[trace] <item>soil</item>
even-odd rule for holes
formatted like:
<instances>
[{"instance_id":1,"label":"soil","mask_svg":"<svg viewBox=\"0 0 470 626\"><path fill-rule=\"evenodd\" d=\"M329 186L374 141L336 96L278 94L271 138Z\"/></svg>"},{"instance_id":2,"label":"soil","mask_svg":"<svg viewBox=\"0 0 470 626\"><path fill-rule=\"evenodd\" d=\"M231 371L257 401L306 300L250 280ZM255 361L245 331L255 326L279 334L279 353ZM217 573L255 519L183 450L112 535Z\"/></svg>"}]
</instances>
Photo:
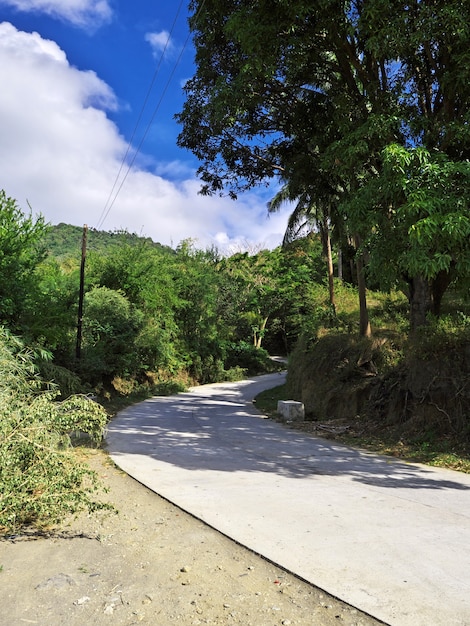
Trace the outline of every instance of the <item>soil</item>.
<instances>
[{"instance_id":1,"label":"soil","mask_svg":"<svg viewBox=\"0 0 470 626\"><path fill-rule=\"evenodd\" d=\"M88 450L86 454L88 463L96 470L108 491L104 498L113 503L119 513L102 517L83 515L66 525L42 535L32 532L0 540L0 625L81 626L111 624L115 626L138 624L161 626L177 623L182 626L207 624L257 626L320 625L373 626L379 622L308 584L229 539L161 498L119 470L102 450Z\"/></svg>"},{"instance_id":2,"label":"soil","mask_svg":"<svg viewBox=\"0 0 470 626\"><path fill-rule=\"evenodd\" d=\"M331 416L338 416L366 433L384 432L400 439L416 440L445 439L459 445L469 442L468 416L470 411L470 388L468 384L470 368L470 341L450 332L445 335L432 333L405 348L402 337L395 332L377 329L372 338L359 338L351 334L326 334L313 343L300 343L290 361L287 387L290 397L303 402L308 419L329 423ZM358 424L358 416L363 424Z\"/></svg>"}]
</instances>

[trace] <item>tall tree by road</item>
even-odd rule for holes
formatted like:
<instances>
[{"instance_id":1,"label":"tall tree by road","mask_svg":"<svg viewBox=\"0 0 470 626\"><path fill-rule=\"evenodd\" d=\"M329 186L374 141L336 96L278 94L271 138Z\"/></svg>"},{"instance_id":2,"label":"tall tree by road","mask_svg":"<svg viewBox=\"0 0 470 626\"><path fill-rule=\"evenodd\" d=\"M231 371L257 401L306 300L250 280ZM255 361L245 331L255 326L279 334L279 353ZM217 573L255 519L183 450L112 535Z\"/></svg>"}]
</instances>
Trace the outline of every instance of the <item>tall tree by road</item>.
<instances>
[{"instance_id":1,"label":"tall tree by road","mask_svg":"<svg viewBox=\"0 0 470 626\"><path fill-rule=\"evenodd\" d=\"M455 163L464 163L470 148L469 122L470 86L469 73L470 6L458 0L429 2L393 0L346 1L330 0L281 0L252 3L247 0L193 0L191 25L196 49L196 73L186 86L187 100L178 118L183 126L178 143L192 150L202 163L199 169L204 193L228 192L232 196L276 177L316 192L312 181L321 171L333 189L341 189L340 203L351 234L360 238L363 249L369 245L372 220L376 229L381 227L382 206L372 205L367 209L375 219L361 220L349 203L363 187L382 175L384 150L393 143L407 149L420 146ZM443 274L452 272L453 260L448 248L456 247L449 228L448 237L439 241L442 262L438 273L416 263L408 277L411 326L421 325L430 309L435 280L444 285ZM397 195L390 199L389 220L396 221L404 200ZM389 267L396 267L397 250L390 246ZM462 214L469 213L465 195L458 198ZM434 210L432 203L414 216L418 222L425 211ZM410 229L407 243L412 249L417 243ZM396 284L403 282L402 273L393 277ZM376 248L369 251L371 260Z\"/></svg>"}]
</instances>

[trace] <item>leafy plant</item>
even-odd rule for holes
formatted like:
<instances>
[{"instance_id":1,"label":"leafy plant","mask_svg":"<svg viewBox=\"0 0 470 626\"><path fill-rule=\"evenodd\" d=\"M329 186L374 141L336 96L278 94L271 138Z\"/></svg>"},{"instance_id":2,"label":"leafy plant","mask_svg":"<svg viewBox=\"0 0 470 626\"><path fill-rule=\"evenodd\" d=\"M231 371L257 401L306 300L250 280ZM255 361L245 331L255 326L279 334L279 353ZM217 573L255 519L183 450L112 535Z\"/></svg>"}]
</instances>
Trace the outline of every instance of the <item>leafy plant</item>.
<instances>
[{"instance_id":1,"label":"leafy plant","mask_svg":"<svg viewBox=\"0 0 470 626\"><path fill-rule=\"evenodd\" d=\"M41 378L45 381L47 385L52 385L58 390L61 398L64 399L71 395L83 393L85 387L77 374L64 367L48 361L40 360L38 364L39 371Z\"/></svg>"},{"instance_id":2,"label":"leafy plant","mask_svg":"<svg viewBox=\"0 0 470 626\"><path fill-rule=\"evenodd\" d=\"M7 197L4 191L0 189L0 323L18 326L18 321L31 298L31 293L35 291L34 270L44 256L44 250L42 244L42 239L46 230L46 226L42 217L35 219L31 216L25 216L20 209L14 199Z\"/></svg>"},{"instance_id":3,"label":"leafy plant","mask_svg":"<svg viewBox=\"0 0 470 626\"><path fill-rule=\"evenodd\" d=\"M101 440L108 417L103 408L84 396L73 396L62 402L54 402L57 391L41 391L41 383L35 368L31 351L23 347L22 342L0 327L0 460L0 531L6 533L17 532L29 524L38 527L49 526L60 522L68 515L84 510L93 511L111 507L93 498L99 487L96 474L86 466L78 462L70 441L70 433L77 430L85 432L97 443Z\"/></svg>"},{"instance_id":4,"label":"leafy plant","mask_svg":"<svg viewBox=\"0 0 470 626\"><path fill-rule=\"evenodd\" d=\"M236 367L244 369L248 375L254 375L262 373L276 371L279 365L271 359L267 351L262 348L257 348L253 345L242 341L236 344L231 344L228 348L226 362L225 364L227 369L236 368Z\"/></svg>"},{"instance_id":5,"label":"leafy plant","mask_svg":"<svg viewBox=\"0 0 470 626\"><path fill-rule=\"evenodd\" d=\"M95 383L103 379L110 380L116 375L121 375L135 371L138 365L134 347L137 336L143 324L143 313L135 308L121 292L104 287L91 289L85 296L85 315L83 327L83 359L81 365L81 372L91 383Z\"/></svg>"}]
</instances>

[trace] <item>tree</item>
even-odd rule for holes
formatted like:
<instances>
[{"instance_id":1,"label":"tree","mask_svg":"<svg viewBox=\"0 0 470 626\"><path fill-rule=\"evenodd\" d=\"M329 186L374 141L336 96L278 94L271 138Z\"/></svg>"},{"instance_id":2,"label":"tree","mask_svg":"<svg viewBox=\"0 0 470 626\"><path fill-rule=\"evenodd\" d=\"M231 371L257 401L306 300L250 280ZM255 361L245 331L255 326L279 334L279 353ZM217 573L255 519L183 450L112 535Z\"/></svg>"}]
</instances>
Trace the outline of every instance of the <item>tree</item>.
<instances>
[{"instance_id":1,"label":"tree","mask_svg":"<svg viewBox=\"0 0 470 626\"><path fill-rule=\"evenodd\" d=\"M365 184L350 202L348 211L357 222L361 222L366 239L365 243L371 254L370 273L385 288L392 286L404 286L410 301L412 331L426 322L426 317L429 312L439 316L442 297L450 282L470 276L470 164L466 161L453 161L441 152L435 151L431 153L423 147L407 148L397 145L390 145L382 152L383 164L380 175Z\"/></svg>"},{"instance_id":2,"label":"tree","mask_svg":"<svg viewBox=\"0 0 470 626\"><path fill-rule=\"evenodd\" d=\"M322 242L318 234L312 232L306 236L288 243L279 250L272 251L278 256L276 267L276 286L278 297L277 308L272 312L270 323L267 329L265 340L265 344L271 350L276 347L281 339L284 353L290 353L301 333L308 332L319 323L328 323L331 318L325 281L323 250Z\"/></svg>"},{"instance_id":3,"label":"tree","mask_svg":"<svg viewBox=\"0 0 470 626\"><path fill-rule=\"evenodd\" d=\"M178 329L178 350L180 357L192 376L201 382L210 382L218 378L223 370L224 352L223 346L229 337L229 329L223 316L220 315L220 299L222 295L219 291L220 278L217 269L218 256L215 250L197 250L191 240L185 240L177 247L176 254L170 269L176 297L174 311L175 319Z\"/></svg>"},{"instance_id":4,"label":"tree","mask_svg":"<svg viewBox=\"0 0 470 626\"><path fill-rule=\"evenodd\" d=\"M46 227L43 217L39 216L35 220L31 215L27 217L20 209L14 199L7 197L4 191L0 191L0 323L5 324L13 330L18 330L21 326L21 316L30 300L35 288L34 270L44 257L45 252L42 242Z\"/></svg>"},{"instance_id":5,"label":"tree","mask_svg":"<svg viewBox=\"0 0 470 626\"><path fill-rule=\"evenodd\" d=\"M157 371L161 369L172 371L180 369L183 365L178 351L179 331L175 316L175 311L178 305L178 298L173 269L176 257L175 252L154 245L146 239L131 242L128 235L122 234L117 236L121 243L117 246L112 244L107 248L107 253L92 251L89 264L88 283L96 287L105 287L124 296L132 307L139 310L143 315L142 326L132 345L134 352L135 375L142 371ZM87 314L85 309L85 323Z\"/></svg>"},{"instance_id":6,"label":"tree","mask_svg":"<svg viewBox=\"0 0 470 626\"><path fill-rule=\"evenodd\" d=\"M270 350L289 352L301 331L307 317L317 313L320 291L322 311L327 308L328 300L325 296L325 280L324 263L322 259L322 247L318 235L312 233L308 236L298 239L273 250L262 250L255 254L239 253L220 260L218 267L223 277L221 284L229 286L230 306L234 321L231 341L250 342L255 349L265 345Z\"/></svg>"},{"instance_id":7,"label":"tree","mask_svg":"<svg viewBox=\"0 0 470 626\"><path fill-rule=\"evenodd\" d=\"M171 307L172 301L171 284L172 278L168 270L174 257L174 252L154 246L151 241L144 239L132 243L128 241L129 235L125 233L116 235L120 245L111 245L104 251L98 251L92 250L89 257L88 283L97 286L104 286L117 291L121 291L133 304L150 313L165 312Z\"/></svg>"},{"instance_id":8,"label":"tree","mask_svg":"<svg viewBox=\"0 0 470 626\"><path fill-rule=\"evenodd\" d=\"M38 342L46 349L52 351L57 364L70 365L72 350L76 340L77 307L78 299L79 271L78 262L60 263L53 257L47 256L36 268L33 275L35 289L31 289L28 304L22 314L22 322L23 332L30 342Z\"/></svg>"},{"instance_id":9,"label":"tree","mask_svg":"<svg viewBox=\"0 0 470 626\"><path fill-rule=\"evenodd\" d=\"M111 382L114 376L134 375L139 369L138 356L135 349L135 342L143 326L143 313L134 307L123 294L105 287L98 287L85 294L85 312L83 328L83 358L80 364L80 368L84 377L94 384L100 381Z\"/></svg>"},{"instance_id":10,"label":"tree","mask_svg":"<svg viewBox=\"0 0 470 626\"><path fill-rule=\"evenodd\" d=\"M290 197L289 185L285 185L272 199L268 204L268 212L276 212L285 201L296 201L296 205L289 219L286 231L283 240L283 246L293 241L303 234L312 232L316 228L320 233L324 255L326 259L329 290L329 304L334 314L336 314L335 296L334 289L334 271L330 229L331 217L331 202L334 202L335 198L331 198L329 202L325 200L324 202L315 202L306 191L298 197Z\"/></svg>"},{"instance_id":11,"label":"tree","mask_svg":"<svg viewBox=\"0 0 470 626\"><path fill-rule=\"evenodd\" d=\"M292 186L311 190L319 178L336 192L338 179L342 187L351 182L351 175L373 165L375 148L401 134L400 120L392 115L389 90L394 85L385 58L369 51L363 31L367 28L367 19L362 13L362 3L321 0L313 5L303 0L250 3L194 0L191 5L194 13L191 23L196 47L197 74L186 84L187 101L178 119L184 125L179 140L181 145L194 151L202 162L199 172L204 183L203 191L209 193L228 189L232 195L258 184L268 177L280 176ZM338 149L342 167L334 171L337 157L333 149ZM345 175L345 180L339 180L338 173ZM346 153L338 148L345 143ZM332 148L333 154L324 154Z\"/></svg>"},{"instance_id":12,"label":"tree","mask_svg":"<svg viewBox=\"0 0 470 626\"><path fill-rule=\"evenodd\" d=\"M223 264L224 271L230 275L230 280L238 285L238 315L245 328L246 335L251 334L251 342L255 348L260 348L267 328L268 323L279 307L281 300L278 287L280 254L279 250L272 251L264 250L254 255L246 253L238 253L225 260ZM246 341L248 336L239 337Z\"/></svg>"},{"instance_id":13,"label":"tree","mask_svg":"<svg viewBox=\"0 0 470 626\"><path fill-rule=\"evenodd\" d=\"M366 72L367 56L360 38L358 18L339 3L318 2L313 9L303 2L290 4L279 2L273 7L263 4L237 3L223 6L213 1L195 13L193 24L197 49L198 71L188 86L188 99L179 120L184 124L179 143L193 150L203 163L198 171L204 182L203 193L219 192L226 186L232 196L270 177L278 176L288 185L290 199L296 199L298 208L322 207L321 227L327 256L329 247L328 211L332 199L351 191L368 166L369 153L395 135L396 120L384 122L382 91L386 85L377 79L380 60L372 60ZM348 147L348 167L337 168L336 151L341 140L350 139L353 131L355 136ZM368 329L363 270L358 266L358 283L361 288L361 327L366 334ZM334 304L333 281L330 261L330 299ZM362 78L367 84L362 85L356 69L363 64ZM370 116L374 122L366 124ZM218 23L217 31L211 26Z\"/></svg>"},{"instance_id":14,"label":"tree","mask_svg":"<svg viewBox=\"0 0 470 626\"><path fill-rule=\"evenodd\" d=\"M381 174L383 149L395 143L405 148L421 145L430 151L437 149L454 162L465 162L470 147L469 118L470 83L468 73L470 6L459 1L408 2L397 0L348 1L323 0L313 3L302 0L267 2L193 0L191 25L196 48L196 74L186 85L187 100L178 118L183 126L178 143L192 150L202 163L199 169L204 193L219 193L226 189L231 196L278 176L297 189L305 189L317 200L315 181L320 177L341 193L339 207L343 207L347 227L362 251L369 235L348 208L350 199L366 184ZM415 290L414 301L417 307L411 307L412 325L423 323L423 315L414 318L415 309L428 310L425 291ZM424 270L418 267L415 281Z\"/></svg>"}]
</instances>

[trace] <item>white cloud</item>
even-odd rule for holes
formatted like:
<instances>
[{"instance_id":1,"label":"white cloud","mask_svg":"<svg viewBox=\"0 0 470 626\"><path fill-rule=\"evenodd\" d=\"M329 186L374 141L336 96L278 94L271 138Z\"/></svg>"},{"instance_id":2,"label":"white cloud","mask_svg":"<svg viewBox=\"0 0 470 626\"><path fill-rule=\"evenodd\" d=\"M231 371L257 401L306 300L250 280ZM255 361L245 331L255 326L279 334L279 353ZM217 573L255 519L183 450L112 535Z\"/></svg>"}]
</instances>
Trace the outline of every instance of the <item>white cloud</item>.
<instances>
[{"instance_id":1,"label":"white cloud","mask_svg":"<svg viewBox=\"0 0 470 626\"><path fill-rule=\"evenodd\" d=\"M0 0L0 5L11 7L23 12L44 13L52 17L67 21L81 27L95 27L110 20L112 16L112 10L108 0Z\"/></svg>"},{"instance_id":2,"label":"white cloud","mask_svg":"<svg viewBox=\"0 0 470 626\"><path fill-rule=\"evenodd\" d=\"M62 222L97 227L127 147L115 124L107 117L106 110L116 107L116 98L110 87L93 72L80 71L69 64L65 54L54 42L43 39L38 34L21 32L7 22L0 25L0 85L0 187L26 210L28 200L35 213L42 213L52 224ZM149 236L162 243L176 245L184 238L194 238L203 246L213 243L227 245L234 242L259 241L275 246L281 239L286 225L286 215L281 213L267 220L265 201L254 194L246 194L236 202L223 198L209 198L198 195L200 184L188 171L181 182L176 183L166 179L164 163L159 166L160 175L136 167L131 170L103 225L103 229L112 230L121 228ZM168 164L166 171L184 171L184 165L173 162Z\"/></svg>"},{"instance_id":3,"label":"white cloud","mask_svg":"<svg viewBox=\"0 0 470 626\"><path fill-rule=\"evenodd\" d=\"M152 49L153 56L155 57L159 56L163 52L168 53L172 52L173 48L173 44L170 38L170 34L164 30L160 32L150 32L145 34L145 39L150 45Z\"/></svg>"},{"instance_id":4,"label":"white cloud","mask_svg":"<svg viewBox=\"0 0 470 626\"><path fill-rule=\"evenodd\" d=\"M194 177L195 173L195 168L191 167L190 163L179 160L174 160L172 161L159 161L154 166L154 173L160 176L169 178L172 180L176 179L180 180Z\"/></svg>"}]
</instances>

